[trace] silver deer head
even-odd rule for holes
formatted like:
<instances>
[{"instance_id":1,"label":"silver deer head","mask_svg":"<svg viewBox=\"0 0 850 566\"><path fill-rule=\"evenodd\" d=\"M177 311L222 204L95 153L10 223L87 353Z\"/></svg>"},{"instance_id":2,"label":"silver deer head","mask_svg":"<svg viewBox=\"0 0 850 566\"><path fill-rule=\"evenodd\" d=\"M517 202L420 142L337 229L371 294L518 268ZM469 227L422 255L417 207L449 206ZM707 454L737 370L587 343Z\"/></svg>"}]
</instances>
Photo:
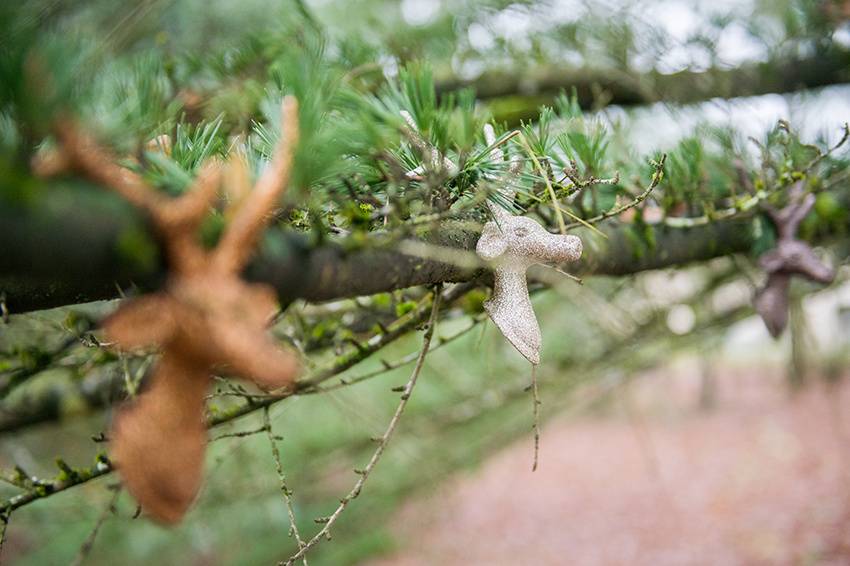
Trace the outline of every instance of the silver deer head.
<instances>
[{"instance_id":1,"label":"silver deer head","mask_svg":"<svg viewBox=\"0 0 850 566\"><path fill-rule=\"evenodd\" d=\"M492 298L483 304L490 317L508 341L527 359L536 366L540 360L541 332L529 296L526 274L528 268L537 263L555 264L578 260L582 253L582 242L577 236L551 234L534 219L514 215L498 205L487 202L494 219L485 225L475 250L480 257L494 264L495 281ZM499 192L506 202L513 202L516 191L510 183L522 165L515 159L510 163L509 174L495 181L500 183ZM495 145L496 137L493 128L489 124L484 127L485 139L489 146ZM503 162L504 157L502 151L494 147L490 159L495 163Z\"/></svg>"}]
</instances>

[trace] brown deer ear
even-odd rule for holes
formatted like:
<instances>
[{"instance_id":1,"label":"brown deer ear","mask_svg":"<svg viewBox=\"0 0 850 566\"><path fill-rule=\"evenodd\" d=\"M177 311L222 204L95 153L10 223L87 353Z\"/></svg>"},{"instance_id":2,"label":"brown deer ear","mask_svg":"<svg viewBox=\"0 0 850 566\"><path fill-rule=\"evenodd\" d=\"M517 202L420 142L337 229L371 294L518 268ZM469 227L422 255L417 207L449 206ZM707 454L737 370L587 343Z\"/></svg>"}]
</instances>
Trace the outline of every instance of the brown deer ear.
<instances>
[{"instance_id":1,"label":"brown deer ear","mask_svg":"<svg viewBox=\"0 0 850 566\"><path fill-rule=\"evenodd\" d=\"M507 247L507 242L504 235L496 223L491 221L485 224L477 244L476 249L479 256L486 260L492 260L504 253Z\"/></svg>"}]
</instances>

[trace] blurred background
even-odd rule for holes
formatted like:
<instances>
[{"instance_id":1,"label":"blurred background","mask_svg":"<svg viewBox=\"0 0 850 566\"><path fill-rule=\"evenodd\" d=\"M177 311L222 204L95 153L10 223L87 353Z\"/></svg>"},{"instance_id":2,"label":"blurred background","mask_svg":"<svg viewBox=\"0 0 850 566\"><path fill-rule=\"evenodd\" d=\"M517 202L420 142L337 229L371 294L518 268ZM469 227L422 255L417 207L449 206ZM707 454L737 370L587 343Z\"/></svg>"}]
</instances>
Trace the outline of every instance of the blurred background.
<instances>
[{"instance_id":1,"label":"blurred background","mask_svg":"<svg viewBox=\"0 0 850 566\"><path fill-rule=\"evenodd\" d=\"M533 473L528 365L480 313L482 294L450 309L439 325L414 398L395 439L361 495L308 560L315 564L850 564L850 420L847 416L850 312L845 229L838 229L818 253L839 270L835 284L825 288L801 281L792 286L789 329L775 341L751 308L752 295L763 278L753 258L735 255L626 276L596 276L531 290L544 338L540 377L543 421L539 469ZM766 140L781 119L802 139L825 148L838 143L850 114L850 2L825 0L465 1L431 0L168 0L67 2L47 0L1 7L4 104L18 96L13 53L30 45L63 52L71 81L91 81L94 102L79 107L116 146L128 145L157 112L233 130L248 127L264 113L267 75L281 45L308 31L323 37L322 55L367 90L396 79L411 62L428 61L437 94L471 87L477 103L506 128L538 123L541 109L563 92L573 95L585 121L611 133L606 141L618 155L601 174L628 169L627 160L667 151L669 174L697 185L720 170L706 148L727 141L758 165L760 146L747 139ZM0 557L8 564L272 564L295 550L267 436L247 433L263 425L259 414L212 430L205 487L183 524L168 530L136 516L135 504L122 492L113 500L115 477L102 478L17 510L8 526ZM103 360L77 339L116 304L103 301L13 315L0 326L0 385L16 379L0 400L0 466L40 477L56 476L58 455L72 467L87 465L104 449L98 439L110 417L101 382L146 371L145 361ZM357 478L351 470L366 463L398 400L389 388L405 383L411 367L402 366L351 386L290 399L270 410L300 530L312 534ZM347 340L332 329L356 319L362 300L293 305L299 321L335 316L312 336L334 335L315 357L329 357ZM343 381L369 375L415 354L421 338L413 332L340 376ZM19 98L15 111L0 112L0 137L8 148L27 136ZM818 198L818 222L846 226L846 211L840 201ZM408 298L386 292L368 303L404 312ZM290 316L273 329L282 339L299 323ZM15 171L14 150L3 154L6 183ZM172 101L153 110L143 108L150 99ZM4 501L18 490L0 485ZM833 181L846 194L846 175Z\"/></svg>"}]
</instances>

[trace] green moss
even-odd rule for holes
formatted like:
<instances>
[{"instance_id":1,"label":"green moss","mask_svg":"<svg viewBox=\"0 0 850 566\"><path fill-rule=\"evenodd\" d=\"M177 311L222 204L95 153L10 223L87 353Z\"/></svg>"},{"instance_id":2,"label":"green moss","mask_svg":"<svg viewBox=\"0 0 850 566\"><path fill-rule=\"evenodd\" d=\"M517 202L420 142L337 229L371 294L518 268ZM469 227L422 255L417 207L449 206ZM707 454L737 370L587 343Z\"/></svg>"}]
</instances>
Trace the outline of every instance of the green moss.
<instances>
[{"instance_id":1,"label":"green moss","mask_svg":"<svg viewBox=\"0 0 850 566\"><path fill-rule=\"evenodd\" d=\"M157 266L159 259L159 248L149 233L137 225L126 227L119 235L116 244L116 250L120 263L127 268L147 272L153 271Z\"/></svg>"},{"instance_id":2,"label":"green moss","mask_svg":"<svg viewBox=\"0 0 850 566\"><path fill-rule=\"evenodd\" d=\"M57 480L61 482L70 481L77 481L80 477L77 471L69 465L61 458L56 458L55 462L60 471L59 475L57 476Z\"/></svg>"},{"instance_id":3,"label":"green moss","mask_svg":"<svg viewBox=\"0 0 850 566\"><path fill-rule=\"evenodd\" d=\"M830 222L841 221L846 217L847 213L846 209L842 207L837 198L832 193L822 192L817 197L814 209L819 217Z\"/></svg>"},{"instance_id":4,"label":"green moss","mask_svg":"<svg viewBox=\"0 0 850 566\"><path fill-rule=\"evenodd\" d=\"M226 223L222 214L213 214L206 217L200 226L200 235L201 241L205 247L212 248L219 239L225 228Z\"/></svg>"},{"instance_id":5,"label":"green moss","mask_svg":"<svg viewBox=\"0 0 850 566\"><path fill-rule=\"evenodd\" d=\"M339 329L339 322L334 319L323 319L311 328L310 334L311 338L316 341L320 341L334 337Z\"/></svg>"},{"instance_id":6,"label":"green moss","mask_svg":"<svg viewBox=\"0 0 850 566\"><path fill-rule=\"evenodd\" d=\"M772 224L768 221L764 215L755 216L751 224L752 244L751 250L754 255L759 255L775 247L776 239L775 231Z\"/></svg>"},{"instance_id":7,"label":"green moss","mask_svg":"<svg viewBox=\"0 0 850 566\"><path fill-rule=\"evenodd\" d=\"M400 317L412 311L416 308L417 304L415 301L404 301L397 304L396 307L396 316Z\"/></svg>"},{"instance_id":8,"label":"green moss","mask_svg":"<svg viewBox=\"0 0 850 566\"><path fill-rule=\"evenodd\" d=\"M466 314L477 314L484 311L484 303L487 298L487 293L482 290L475 290L466 294L461 301L461 307Z\"/></svg>"},{"instance_id":9,"label":"green moss","mask_svg":"<svg viewBox=\"0 0 850 566\"><path fill-rule=\"evenodd\" d=\"M391 305L392 301L392 297L390 293L380 293L373 296L372 299L372 303L374 307L382 309L388 309Z\"/></svg>"}]
</instances>

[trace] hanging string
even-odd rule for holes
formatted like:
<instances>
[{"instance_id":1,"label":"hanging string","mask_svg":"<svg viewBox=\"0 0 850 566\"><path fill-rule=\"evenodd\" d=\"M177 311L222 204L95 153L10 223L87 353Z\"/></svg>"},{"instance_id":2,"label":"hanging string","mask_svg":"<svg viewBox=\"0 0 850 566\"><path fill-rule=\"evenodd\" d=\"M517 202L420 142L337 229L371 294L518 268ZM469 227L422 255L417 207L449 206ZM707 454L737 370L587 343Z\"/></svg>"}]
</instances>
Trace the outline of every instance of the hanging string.
<instances>
[{"instance_id":1,"label":"hanging string","mask_svg":"<svg viewBox=\"0 0 850 566\"><path fill-rule=\"evenodd\" d=\"M534 446L534 453L532 471L536 471L538 467L538 463L540 436L540 408L541 402L539 398L539 393L536 373L537 365L531 363L531 387L533 403L533 418Z\"/></svg>"}]
</instances>

